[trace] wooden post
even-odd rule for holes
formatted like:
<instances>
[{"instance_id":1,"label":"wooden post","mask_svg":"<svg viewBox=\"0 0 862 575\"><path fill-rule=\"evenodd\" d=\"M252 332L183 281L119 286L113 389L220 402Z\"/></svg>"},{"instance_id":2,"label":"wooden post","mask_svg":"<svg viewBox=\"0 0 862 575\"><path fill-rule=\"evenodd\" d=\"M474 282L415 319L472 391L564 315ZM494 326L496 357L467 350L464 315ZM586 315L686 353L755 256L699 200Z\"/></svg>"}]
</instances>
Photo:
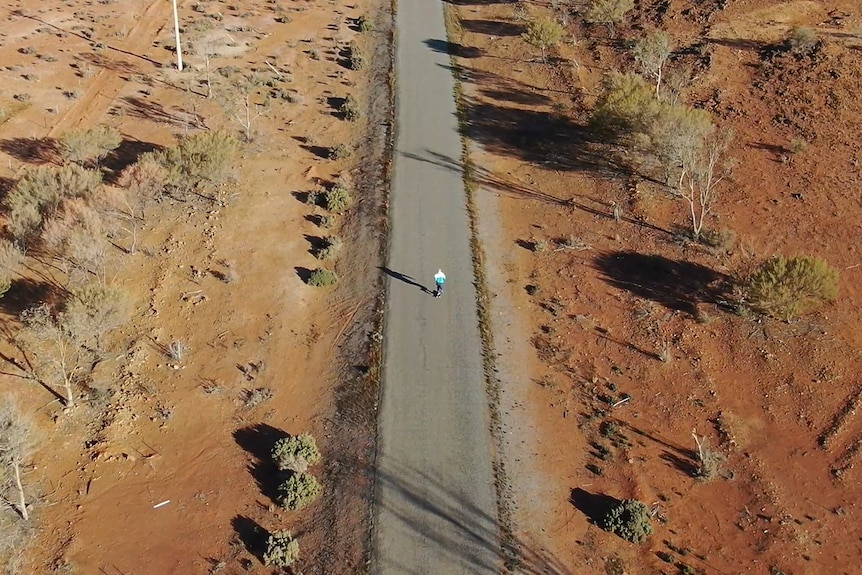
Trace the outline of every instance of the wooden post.
<instances>
[{"instance_id":1,"label":"wooden post","mask_svg":"<svg viewBox=\"0 0 862 575\"><path fill-rule=\"evenodd\" d=\"M176 46L177 62L177 67L179 71L183 71L182 54L180 40L180 36L177 5L177 0L172 0L173 9L173 13L175 33Z\"/></svg>"}]
</instances>

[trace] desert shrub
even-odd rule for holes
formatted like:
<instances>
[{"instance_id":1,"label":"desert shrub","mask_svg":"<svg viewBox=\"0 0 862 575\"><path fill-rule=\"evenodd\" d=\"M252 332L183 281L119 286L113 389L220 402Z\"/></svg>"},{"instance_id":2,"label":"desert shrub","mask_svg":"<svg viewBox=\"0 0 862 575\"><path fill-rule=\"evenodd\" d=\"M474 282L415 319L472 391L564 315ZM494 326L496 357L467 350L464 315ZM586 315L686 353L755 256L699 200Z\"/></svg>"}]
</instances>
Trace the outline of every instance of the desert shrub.
<instances>
[{"instance_id":1,"label":"desert shrub","mask_svg":"<svg viewBox=\"0 0 862 575\"><path fill-rule=\"evenodd\" d=\"M4 239L0 239L0 298L10 289L13 275L16 269L24 260L24 253L13 243Z\"/></svg>"},{"instance_id":2,"label":"desert shrub","mask_svg":"<svg viewBox=\"0 0 862 575\"><path fill-rule=\"evenodd\" d=\"M721 453L712 449L706 439L698 436L696 432L692 432L696 445L696 467L694 471L694 476L701 480L706 481L713 479L719 475L724 458Z\"/></svg>"},{"instance_id":3,"label":"desert shrub","mask_svg":"<svg viewBox=\"0 0 862 575\"><path fill-rule=\"evenodd\" d=\"M627 13L634 8L634 0L593 0L583 16L588 23L610 25L620 23L624 20Z\"/></svg>"},{"instance_id":4,"label":"desert shrub","mask_svg":"<svg viewBox=\"0 0 862 575\"><path fill-rule=\"evenodd\" d=\"M291 474L289 478L278 487L277 501L279 505L288 510L296 511L304 508L314 501L319 495L321 491L321 486L315 477L312 474L299 472Z\"/></svg>"},{"instance_id":5,"label":"desert shrub","mask_svg":"<svg viewBox=\"0 0 862 575\"><path fill-rule=\"evenodd\" d=\"M122 141L122 135L115 127L100 125L89 129L73 130L61 135L59 139L59 148L61 157L66 161L81 164L100 161L110 152L118 147Z\"/></svg>"},{"instance_id":6,"label":"desert shrub","mask_svg":"<svg viewBox=\"0 0 862 575\"><path fill-rule=\"evenodd\" d=\"M215 186L224 183L232 172L233 159L239 145L235 137L226 131L209 131L198 133L180 138L177 145L152 154L145 154L141 159L146 162L154 161L166 170L166 183L180 189L190 190L205 181Z\"/></svg>"},{"instance_id":7,"label":"desert shrub","mask_svg":"<svg viewBox=\"0 0 862 575\"><path fill-rule=\"evenodd\" d=\"M615 137L621 134L632 132L645 133L651 122L660 111L660 103L654 98L654 88L642 77L633 73L610 72L604 79L604 88L591 117L590 123L593 130L606 135Z\"/></svg>"},{"instance_id":8,"label":"desert shrub","mask_svg":"<svg viewBox=\"0 0 862 575\"><path fill-rule=\"evenodd\" d=\"M309 466L318 462L321 456L314 439L310 434L305 433L281 439L276 442L271 453L272 460L278 469L282 471L288 470L301 473L305 472Z\"/></svg>"},{"instance_id":9,"label":"desert shrub","mask_svg":"<svg viewBox=\"0 0 862 575\"><path fill-rule=\"evenodd\" d=\"M141 202L158 198L164 189L167 176L166 168L155 162L143 159L125 168L121 173L119 179L119 185L127 189Z\"/></svg>"},{"instance_id":10,"label":"desert shrub","mask_svg":"<svg viewBox=\"0 0 862 575\"><path fill-rule=\"evenodd\" d=\"M819 42L816 32L811 28L800 26L795 26L789 31L782 44L783 49L797 56L805 56L814 52L818 46Z\"/></svg>"},{"instance_id":11,"label":"desert shrub","mask_svg":"<svg viewBox=\"0 0 862 575\"><path fill-rule=\"evenodd\" d=\"M342 244L340 239L336 236L330 236L323 239L322 245L317 249L316 249L314 254L317 259L323 260L327 260L334 256L340 248Z\"/></svg>"},{"instance_id":12,"label":"desert shrub","mask_svg":"<svg viewBox=\"0 0 862 575\"><path fill-rule=\"evenodd\" d=\"M631 499L627 499L622 501L609 511L599 522L600 528L615 534L624 539L633 543L639 543L645 540L652 532L652 527L650 521L650 515L647 506L639 501Z\"/></svg>"},{"instance_id":13,"label":"desert shrub","mask_svg":"<svg viewBox=\"0 0 862 575\"><path fill-rule=\"evenodd\" d=\"M262 558L265 565L272 565L280 567L289 567L299 558L299 545L290 532L285 530L280 530L269 534L266 544L266 549Z\"/></svg>"},{"instance_id":14,"label":"desert shrub","mask_svg":"<svg viewBox=\"0 0 862 575\"><path fill-rule=\"evenodd\" d=\"M531 19L528 23L525 31L522 36L527 43L541 50L543 63L546 60L546 53L547 49L555 46L561 41L564 33L564 28L554 19L548 16Z\"/></svg>"},{"instance_id":15,"label":"desert shrub","mask_svg":"<svg viewBox=\"0 0 862 575\"><path fill-rule=\"evenodd\" d=\"M104 235L101 216L81 198L70 198L63 200L54 217L46 222L41 235L42 243L52 256L64 266L66 273L70 274L74 271L96 274L101 270L107 248L107 242Z\"/></svg>"},{"instance_id":16,"label":"desert shrub","mask_svg":"<svg viewBox=\"0 0 862 575\"><path fill-rule=\"evenodd\" d=\"M335 284L338 279L335 273L326 269L319 268L312 271L307 281L308 285L316 287L326 287Z\"/></svg>"},{"instance_id":17,"label":"desert shrub","mask_svg":"<svg viewBox=\"0 0 862 575\"><path fill-rule=\"evenodd\" d=\"M101 349L104 334L124 324L129 319L126 294L119 288L98 282L94 282L82 286L74 291L71 297L66 301L64 317L66 326L74 336L77 341L86 342L93 342L95 349Z\"/></svg>"},{"instance_id":18,"label":"desert shrub","mask_svg":"<svg viewBox=\"0 0 862 575\"><path fill-rule=\"evenodd\" d=\"M750 276L747 283L747 295L750 306L756 311L784 320L789 320L797 316L813 310L823 303L834 299L837 294L839 273L823 259L813 256L776 256L762 263Z\"/></svg>"},{"instance_id":19,"label":"desert shrub","mask_svg":"<svg viewBox=\"0 0 862 575\"><path fill-rule=\"evenodd\" d=\"M348 95L344 100L339 107L339 111L347 121L357 121L361 116L361 112L358 101L356 99L353 95Z\"/></svg>"},{"instance_id":20,"label":"desert shrub","mask_svg":"<svg viewBox=\"0 0 862 575\"><path fill-rule=\"evenodd\" d=\"M59 167L42 167L27 171L11 190L3 202L7 212L7 230L17 239L24 241L32 238L40 229L44 220L54 216L63 198L89 198L100 187L102 176L98 171L85 169L75 164Z\"/></svg>"},{"instance_id":21,"label":"desert shrub","mask_svg":"<svg viewBox=\"0 0 862 575\"><path fill-rule=\"evenodd\" d=\"M352 198L349 190L346 184L338 182L326 191L324 196L325 206L329 211L336 213L341 213L348 209L352 203Z\"/></svg>"},{"instance_id":22,"label":"desert shrub","mask_svg":"<svg viewBox=\"0 0 862 575\"><path fill-rule=\"evenodd\" d=\"M351 148L347 145L343 144L337 144L337 145L329 147L326 152L328 159L335 160L339 160L349 158L352 152Z\"/></svg>"},{"instance_id":23,"label":"desert shrub","mask_svg":"<svg viewBox=\"0 0 862 575\"><path fill-rule=\"evenodd\" d=\"M662 80L664 66L671 54L673 49L672 40L666 32L659 30L653 30L644 35L634 43L632 53L645 75L654 79L656 83L656 95L658 97Z\"/></svg>"},{"instance_id":24,"label":"desert shrub","mask_svg":"<svg viewBox=\"0 0 862 575\"><path fill-rule=\"evenodd\" d=\"M356 18L356 23L358 31L363 32L368 32L374 30L374 26L369 16L364 14Z\"/></svg>"},{"instance_id":25,"label":"desert shrub","mask_svg":"<svg viewBox=\"0 0 862 575\"><path fill-rule=\"evenodd\" d=\"M346 60L348 68L352 70L360 70L364 68L366 64L365 59L359 46L355 43L351 41L346 50Z\"/></svg>"}]
</instances>

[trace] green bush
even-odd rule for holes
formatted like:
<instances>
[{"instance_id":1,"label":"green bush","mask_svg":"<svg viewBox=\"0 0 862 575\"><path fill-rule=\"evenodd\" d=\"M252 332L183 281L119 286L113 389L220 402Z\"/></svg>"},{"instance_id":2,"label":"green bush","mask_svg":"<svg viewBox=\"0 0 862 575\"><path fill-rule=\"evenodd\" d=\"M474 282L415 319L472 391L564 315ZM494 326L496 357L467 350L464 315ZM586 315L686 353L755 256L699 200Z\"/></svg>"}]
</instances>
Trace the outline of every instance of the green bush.
<instances>
[{"instance_id":1,"label":"green bush","mask_svg":"<svg viewBox=\"0 0 862 575\"><path fill-rule=\"evenodd\" d=\"M762 263L750 276L747 285L747 295L750 306L756 311L784 320L788 320L805 313L812 311L825 302L833 300L837 294L839 273L823 259L815 256L776 256Z\"/></svg>"},{"instance_id":2,"label":"green bush","mask_svg":"<svg viewBox=\"0 0 862 575\"><path fill-rule=\"evenodd\" d=\"M374 26L371 20L368 15L362 15L357 18L356 23L358 31L363 32L368 32L374 30Z\"/></svg>"},{"instance_id":3,"label":"green bush","mask_svg":"<svg viewBox=\"0 0 862 575\"><path fill-rule=\"evenodd\" d=\"M298 543L293 537L290 531L284 530L279 530L271 533L267 539L266 550L263 555L263 561L266 566L272 565L280 567L289 567L299 558L299 547Z\"/></svg>"},{"instance_id":4,"label":"green bush","mask_svg":"<svg viewBox=\"0 0 862 575\"><path fill-rule=\"evenodd\" d=\"M643 77L634 73L611 72L604 78L604 89L593 112L590 123L593 130L615 136L633 131L646 133L652 121L658 114L661 108L660 102L655 98L655 90Z\"/></svg>"},{"instance_id":5,"label":"green bush","mask_svg":"<svg viewBox=\"0 0 862 575\"><path fill-rule=\"evenodd\" d=\"M338 279L335 273L329 270L319 268L311 272L311 273L307 282L309 286L320 287L326 287L335 284Z\"/></svg>"},{"instance_id":6,"label":"green bush","mask_svg":"<svg viewBox=\"0 0 862 575\"><path fill-rule=\"evenodd\" d=\"M343 213L352 203L352 198L349 190L345 184L341 183L337 183L325 192L325 207L330 211L337 213Z\"/></svg>"},{"instance_id":7,"label":"green bush","mask_svg":"<svg viewBox=\"0 0 862 575\"><path fill-rule=\"evenodd\" d=\"M604 24L608 25L620 23L624 20L627 13L634 8L634 0L593 0L587 10L584 16L587 22L595 24Z\"/></svg>"},{"instance_id":8,"label":"green bush","mask_svg":"<svg viewBox=\"0 0 862 575\"><path fill-rule=\"evenodd\" d=\"M540 49L542 53L542 60L546 62L546 53L547 49L555 46L561 41L565 31L563 27L554 19L550 17L542 17L529 20L522 38L530 45Z\"/></svg>"},{"instance_id":9,"label":"green bush","mask_svg":"<svg viewBox=\"0 0 862 575\"><path fill-rule=\"evenodd\" d=\"M321 486L315 477L308 473L303 473L294 473L278 487L277 501L279 505L288 510L296 511L304 508L314 501L319 495L321 491Z\"/></svg>"},{"instance_id":10,"label":"green bush","mask_svg":"<svg viewBox=\"0 0 862 575\"><path fill-rule=\"evenodd\" d=\"M601 528L617 535L624 539L633 543L639 543L645 540L652 532L649 510L645 504L633 499L628 499L622 501L608 512L598 523Z\"/></svg>"},{"instance_id":11,"label":"green bush","mask_svg":"<svg viewBox=\"0 0 862 575\"><path fill-rule=\"evenodd\" d=\"M305 472L308 466L316 463L320 460L321 456L314 439L310 434L306 433L281 439L276 442L271 453L272 460L280 471Z\"/></svg>"}]
</instances>

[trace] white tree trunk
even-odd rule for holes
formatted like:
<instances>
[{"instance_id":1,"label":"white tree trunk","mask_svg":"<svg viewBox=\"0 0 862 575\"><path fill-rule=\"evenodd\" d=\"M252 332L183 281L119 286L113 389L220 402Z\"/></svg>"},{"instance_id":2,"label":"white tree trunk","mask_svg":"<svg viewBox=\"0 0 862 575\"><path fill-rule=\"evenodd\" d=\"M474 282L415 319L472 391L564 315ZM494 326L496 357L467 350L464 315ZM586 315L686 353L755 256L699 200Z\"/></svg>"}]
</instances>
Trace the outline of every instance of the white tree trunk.
<instances>
[{"instance_id":1,"label":"white tree trunk","mask_svg":"<svg viewBox=\"0 0 862 575\"><path fill-rule=\"evenodd\" d=\"M29 517L29 513L27 508L26 501L20 475L20 466L18 460L16 459L12 461L15 477L15 483L19 498L19 510L23 519L28 521Z\"/></svg>"}]
</instances>

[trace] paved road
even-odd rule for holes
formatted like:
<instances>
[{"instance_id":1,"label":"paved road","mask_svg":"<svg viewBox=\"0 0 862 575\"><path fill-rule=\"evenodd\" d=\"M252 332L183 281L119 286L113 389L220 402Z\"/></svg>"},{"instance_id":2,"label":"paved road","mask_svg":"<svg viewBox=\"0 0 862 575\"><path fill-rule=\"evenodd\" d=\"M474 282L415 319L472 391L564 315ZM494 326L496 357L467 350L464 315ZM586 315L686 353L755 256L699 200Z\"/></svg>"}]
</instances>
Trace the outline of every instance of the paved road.
<instances>
[{"instance_id":1,"label":"paved road","mask_svg":"<svg viewBox=\"0 0 862 575\"><path fill-rule=\"evenodd\" d=\"M461 172L457 169L460 145L442 9L441 0L399 0L397 18L397 114L394 174L392 194L388 298L386 317L384 385L380 417L375 545L372 572L377 575L449 575L499 573L500 567L495 497L492 480L491 443L482 370L466 206ZM448 275L445 296L437 301L426 290L439 267Z\"/></svg>"}]
</instances>

